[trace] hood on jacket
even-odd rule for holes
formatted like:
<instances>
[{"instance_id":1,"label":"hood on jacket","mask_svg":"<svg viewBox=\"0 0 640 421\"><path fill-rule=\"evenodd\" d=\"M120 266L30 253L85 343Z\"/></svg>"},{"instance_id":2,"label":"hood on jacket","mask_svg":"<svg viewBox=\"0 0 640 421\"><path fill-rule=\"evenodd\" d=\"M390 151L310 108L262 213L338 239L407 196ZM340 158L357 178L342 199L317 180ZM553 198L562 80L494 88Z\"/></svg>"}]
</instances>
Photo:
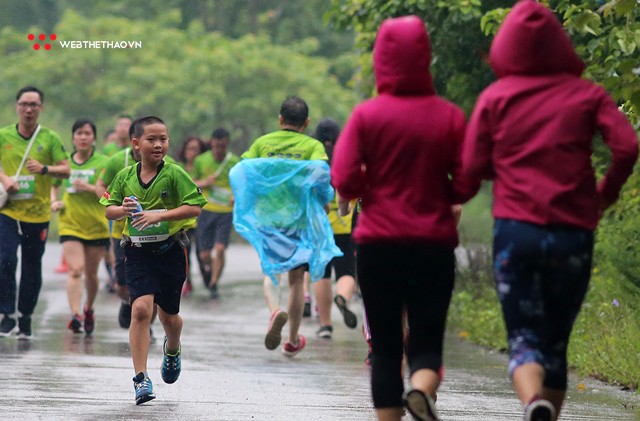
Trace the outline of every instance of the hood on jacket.
<instances>
[{"instance_id":1,"label":"hood on jacket","mask_svg":"<svg viewBox=\"0 0 640 421\"><path fill-rule=\"evenodd\" d=\"M374 70L378 92L396 95L426 95L435 93L429 68L431 57L431 46L423 21L415 15L384 20L380 28L374 46L373 56Z\"/></svg>"},{"instance_id":2,"label":"hood on jacket","mask_svg":"<svg viewBox=\"0 0 640 421\"><path fill-rule=\"evenodd\" d=\"M584 64L577 55L569 38L558 20L549 9L533 0L522 0L514 6L503 22L491 46L490 55L491 66L496 76L501 77L509 75L538 75L562 73L569 73L579 76L584 69Z\"/></svg>"}]
</instances>

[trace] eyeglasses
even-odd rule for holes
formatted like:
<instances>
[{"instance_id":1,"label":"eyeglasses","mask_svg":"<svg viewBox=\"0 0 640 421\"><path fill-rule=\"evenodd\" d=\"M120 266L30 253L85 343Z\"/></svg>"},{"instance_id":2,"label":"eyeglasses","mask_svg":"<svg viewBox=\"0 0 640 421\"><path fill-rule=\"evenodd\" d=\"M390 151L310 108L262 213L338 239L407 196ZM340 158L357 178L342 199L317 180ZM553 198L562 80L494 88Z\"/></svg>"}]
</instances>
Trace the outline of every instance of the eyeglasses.
<instances>
[{"instance_id":1,"label":"eyeglasses","mask_svg":"<svg viewBox=\"0 0 640 421\"><path fill-rule=\"evenodd\" d=\"M41 103L29 102L21 102L17 103L18 107L25 109L29 108L33 109L38 108L42 105Z\"/></svg>"}]
</instances>

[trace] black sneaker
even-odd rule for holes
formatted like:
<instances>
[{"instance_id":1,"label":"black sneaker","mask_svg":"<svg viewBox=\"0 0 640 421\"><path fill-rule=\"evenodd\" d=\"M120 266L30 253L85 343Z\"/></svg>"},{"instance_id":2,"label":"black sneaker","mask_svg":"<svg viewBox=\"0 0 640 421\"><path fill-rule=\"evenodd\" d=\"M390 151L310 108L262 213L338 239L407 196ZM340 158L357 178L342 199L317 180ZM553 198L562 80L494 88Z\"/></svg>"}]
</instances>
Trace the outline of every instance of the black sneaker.
<instances>
[{"instance_id":1,"label":"black sneaker","mask_svg":"<svg viewBox=\"0 0 640 421\"><path fill-rule=\"evenodd\" d=\"M131 305L123 300L119 310L118 317L118 321L121 328L128 329L131 323Z\"/></svg>"},{"instance_id":2,"label":"black sneaker","mask_svg":"<svg viewBox=\"0 0 640 421\"><path fill-rule=\"evenodd\" d=\"M343 317L346 326L353 329L357 327L357 316L348 308L347 301L344 297L340 295L336 295L334 300Z\"/></svg>"},{"instance_id":3,"label":"black sneaker","mask_svg":"<svg viewBox=\"0 0 640 421\"><path fill-rule=\"evenodd\" d=\"M420 421L441 421L437 414L434 401L432 397L417 389L411 389L405 393L403 399L407 409L412 415L415 420Z\"/></svg>"},{"instance_id":4,"label":"black sneaker","mask_svg":"<svg viewBox=\"0 0 640 421\"><path fill-rule=\"evenodd\" d=\"M213 300L218 299L219 297L218 287L217 284L215 284L211 286L209 290L210 292L210 298Z\"/></svg>"},{"instance_id":5,"label":"black sneaker","mask_svg":"<svg viewBox=\"0 0 640 421\"><path fill-rule=\"evenodd\" d=\"M303 313L303 317L306 318L311 317L311 304L310 299L306 298L305 301Z\"/></svg>"},{"instance_id":6,"label":"black sneaker","mask_svg":"<svg viewBox=\"0 0 640 421\"><path fill-rule=\"evenodd\" d=\"M18 339L29 339L32 337L31 324L31 318L28 316L23 316L18 318Z\"/></svg>"},{"instance_id":7,"label":"black sneaker","mask_svg":"<svg viewBox=\"0 0 640 421\"><path fill-rule=\"evenodd\" d=\"M0 335L1 337L5 337L10 335L15 331L16 325L16 320L10 317L9 315L5 314L4 317L0 323Z\"/></svg>"},{"instance_id":8,"label":"black sneaker","mask_svg":"<svg viewBox=\"0 0 640 421\"><path fill-rule=\"evenodd\" d=\"M332 338L332 327L331 325L327 325L325 326L321 326L316 333L316 334L319 338L330 339Z\"/></svg>"},{"instance_id":9,"label":"black sneaker","mask_svg":"<svg viewBox=\"0 0 640 421\"><path fill-rule=\"evenodd\" d=\"M554 421L556 413L555 408L551 402L535 397L527 406L525 409L524 420L527 421Z\"/></svg>"}]
</instances>

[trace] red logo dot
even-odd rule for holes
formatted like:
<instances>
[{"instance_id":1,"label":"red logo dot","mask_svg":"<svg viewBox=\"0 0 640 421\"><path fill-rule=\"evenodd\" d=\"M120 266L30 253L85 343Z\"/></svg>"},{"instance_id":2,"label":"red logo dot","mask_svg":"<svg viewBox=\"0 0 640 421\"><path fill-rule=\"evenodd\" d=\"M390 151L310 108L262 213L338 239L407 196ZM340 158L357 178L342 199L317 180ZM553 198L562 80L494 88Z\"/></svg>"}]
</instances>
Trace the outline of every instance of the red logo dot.
<instances>
[{"instance_id":1,"label":"red logo dot","mask_svg":"<svg viewBox=\"0 0 640 421\"><path fill-rule=\"evenodd\" d=\"M44 49L46 50L50 50L51 49L51 45L48 43L44 45Z\"/></svg>"},{"instance_id":2,"label":"red logo dot","mask_svg":"<svg viewBox=\"0 0 640 421\"><path fill-rule=\"evenodd\" d=\"M53 41L55 41L57 38L56 34L50 34L50 39Z\"/></svg>"},{"instance_id":3,"label":"red logo dot","mask_svg":"<svg viewBox=\"0 0 640 421\"><path fill-rule=\"evenodd\" d=\"M40 45L38 44L34 44L33 46L34 50L38 50L40 49Z\"/></svg>"},{"instance_id":4,"label":"red logo dot","mask_svg":"<svg viewBox=\"0 0 640 421\"><path fill-rule=\"evenodd\" d=\"M33 34L28 34L28 40L33 41L35 39L35 35Z\"/></svg>"},{"instance_id":5,"label":"red logo dot","mask_svg":"<svg viewBox=\"0 0 640 421\"><path fill-rule=\"evenodd\" d=\"M40 34L39 37L40 40L43 41L46 39L46 35L44 34Z\"/></svg>"}]
</instances>

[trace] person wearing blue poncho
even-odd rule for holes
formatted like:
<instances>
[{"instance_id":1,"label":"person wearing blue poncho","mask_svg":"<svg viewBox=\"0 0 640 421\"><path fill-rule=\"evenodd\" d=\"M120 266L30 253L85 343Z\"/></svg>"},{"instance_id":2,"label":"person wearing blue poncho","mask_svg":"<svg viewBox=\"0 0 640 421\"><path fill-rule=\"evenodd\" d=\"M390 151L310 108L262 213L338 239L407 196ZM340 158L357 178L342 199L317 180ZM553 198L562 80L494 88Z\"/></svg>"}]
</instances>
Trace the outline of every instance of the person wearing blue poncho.
<instances>
[{"instance_id":1,"label":"person wearing blue poncho","mask_svg":"<svg viewBox=\"0 0 640 421\"><path fill-rule=\"evenodd\" d=\"M308 107L304 100L294 96L286 99L280 108L279 123L281 129L258 138L242 156L243 160L232 169L229 176L235 202L233 220L235 230L253 245L261 260L262 270L276 283L275 274L288 272L289 288L288 313L277 308L272 312L265 340L266 349L272 350L278 347L282 338L282 329L289 320L289 335L283 346L283 353L288 356L294 356L306 346L306 339L298 331L302 319L304 304L303 280L304 272L308 270L314 282L321 278L326 266L334 257L342 254L335 244L329 221L324 208L333 198L334 191L330 184L328 160L324 147L319 141L303 133L309 123Z\"/></svg>"}]
</instances>

